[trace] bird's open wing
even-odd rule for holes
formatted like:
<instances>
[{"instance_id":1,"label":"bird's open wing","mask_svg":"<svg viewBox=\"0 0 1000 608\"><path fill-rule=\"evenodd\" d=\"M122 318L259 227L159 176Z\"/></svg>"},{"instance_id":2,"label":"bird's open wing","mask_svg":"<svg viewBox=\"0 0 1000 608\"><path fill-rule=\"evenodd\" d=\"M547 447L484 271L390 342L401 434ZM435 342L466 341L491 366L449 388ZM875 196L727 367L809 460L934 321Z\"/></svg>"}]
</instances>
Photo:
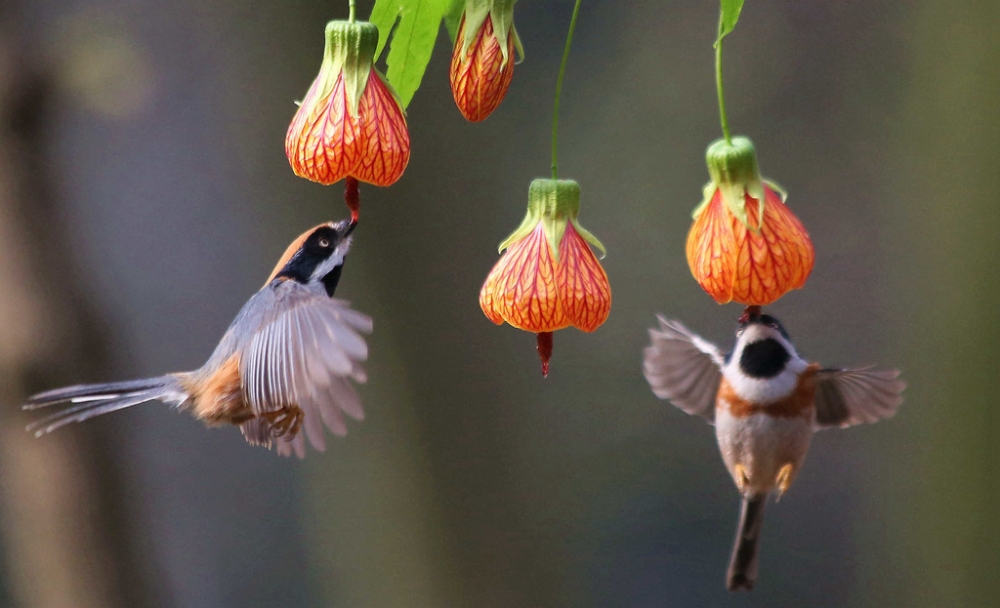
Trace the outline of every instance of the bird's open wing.
<instances>
[{"instance_id":1,"label":"bird's open wing","mask_svg":"<svg viewBox=\"0 0 1000 608\"><path fill-rule=\"evenodd\" d=\"M651 345L644 350L644 374L653 391L658 397L669 400L676 406L687 413L700 415L712 422L714 418L715 400L721 380L721 368L724 364L724 357L716 346L693 333L677 320L670 320L658 315L659 329L650 329Z\"/></svg>"},{"instance_id":2,"label":"bird's open wing","mask_svg":"<svg viewBox=\"0 0 1000 608\"><path fill-rule=\"evenodd\" d=\"M261 298L272 298L274 302L263 302L261 307L273 312L261 317L268 319L251 336L243 349L240 365L244 393L255 415L297 405L303 411L302 430L315 449L325 450L323 424L335 435L345 435L347 430L342 413L360 421L364 415L360 400L350 381L366 382L366 375L361 363L367 359L367 345L362 335L372 331L371 318L350 308L347 302L315 292L291 280L270 289L270 296L261 291ZM306 447L301 433L275 439L278 452L286 456L293 451L302 457ZM244 433L259 434L268 432L258 421L253 421Z\"/></svg>"},{"instance_id":3,"label":"bird's open wing","mask_svg":"<svg viewBox=\"0 0 1000 608\"><path fill-rule=\"evenodd\" d=\"M830 369L820 370L817 374L816 413L816 428L845 427L862 423L869 423L893 416L903 400L902 393L907 384L898 378L899 372L895 370L877 370L866 368L864 369Z\"/></svg>"}]
</instances>

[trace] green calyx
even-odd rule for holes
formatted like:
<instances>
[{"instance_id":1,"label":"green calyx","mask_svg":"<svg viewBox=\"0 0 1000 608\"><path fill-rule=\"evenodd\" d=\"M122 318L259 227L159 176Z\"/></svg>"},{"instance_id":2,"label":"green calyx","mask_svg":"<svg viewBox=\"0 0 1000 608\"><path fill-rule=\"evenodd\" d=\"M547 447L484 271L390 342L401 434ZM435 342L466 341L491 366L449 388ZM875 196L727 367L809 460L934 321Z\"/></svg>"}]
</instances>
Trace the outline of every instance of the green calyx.
<instances>
[{"instance_id":1,"label":"green calyx","mask_svg":"<svg viewBox=\"0 0 1000 608\"><path fill-rule=\"evenodd\" d=\"M370 22L356 21L334 21L327 22L325 34L326 39L324 57L319 78L323 79L324 86L323 97L327 95L334 86L338 75L343 74L349 112L356 118L360 99L366 87L373 65L374 54L377 47L379 36L378 28Z\"/></svg>"},{"instance_id":2,"label":"green calyx","mask_svg":"<svg viewBox=\"0 0 1000 608\"><path fill-rule=\"evenodd\" d=\"M526 237L541 223L552 252L557 262L559 257L559 245L565 233L567 224L572 223L575 231L587 242L599 250L603 257L606 253L605 247L595 236L580 225L577 219L580 200L580 188L578 183L572 180L536 179L530 184L529 191L527 213L520 226L501 243L498 248L501 253L513 243Z\"/></svg>"},{"instance_id":3,"label":"green calyx","mask_svg":"<svg viewBox=\"0 0 1000 608\"><path fill-rule=\"evenodd\" d=\"M524 59L524 50L513 23L513 6L516 0L465 0L465 22L463 30L463 36L464 40L461 55L463 61L468 61L468 50L487 17L491 19L494 35L498 41L503 59L501 65L501 70L505 68L510 58L507 44L508 36L512 35L519 62Z\"/></svg>"},{"instance_id":4,"label":"green calyx","mask_svg":"<svg viewBox=\"0 0 1000 608\"><path fill-rule=\"evenodd\" d=\"M717 188L721 194L723 203L738 220L751 231L758 233L764 222L765 200L764 180L760 176L755 149L750 139L742 136L735 136L729 143L724 139L717 140L707 148L706 159L712 182L706 185L702 202L695 210L693 214L695 218L699 217L713 197ZM750 226L746 209L746 194L758 201L758 226Z\"/></svg>"}]
</instances>

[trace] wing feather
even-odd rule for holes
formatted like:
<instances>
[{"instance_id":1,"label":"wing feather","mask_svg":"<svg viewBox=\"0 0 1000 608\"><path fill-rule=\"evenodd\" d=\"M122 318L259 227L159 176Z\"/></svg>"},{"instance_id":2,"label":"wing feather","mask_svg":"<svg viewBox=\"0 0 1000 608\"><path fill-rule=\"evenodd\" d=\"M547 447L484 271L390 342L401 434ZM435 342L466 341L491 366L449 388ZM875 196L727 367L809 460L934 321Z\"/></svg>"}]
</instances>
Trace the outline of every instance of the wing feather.
<instances>
[{"instance_id":1,"label":"wing feather","mask_svg":"<svg viewBox=\"0 0 1000 608\"><path fill-rule=\"evenodd\" d=\"M364 420L364 412L360 398L352 385L348 382L346 378L335 378L331 384L329 394L332 400L340 403L340 409L349 416L358 422Z\"/></svg>"},{"instance_id":2,"label":"wing feather","mask_svg":"<svg viewBox=\"0 0 1000 608\"><path fill-rule=\"evenodd\" d=\"M335 436L342 437L346 435L348 431L341 407L319 407L318 410L323 423ZM333 402L333 395L328 395L324 394L323 397Z\"/></svg>"},{"instance_id":3,"label":"wing feather","mask_svg":"<svg viewBox=\"0 0 1000 608\"><path fill-rule=\"evenodd\" d=\"M303 411L302 430L294 436L275 438L273 443L280 454L304 456L306 441L319 451L325 450L324 424L334 435L342 436L348 431L342 413L360 421L364 414L360 399L349 379L362 383L368 378L361 364L367 359L368 349L363 334L372 332L372 321L367 315L350 309L347 302L309 291L309 287L287 280L276 288L284 291L273 295L275 313L261 316L262 322L249 339L240 362L245 394L252 410L258 414L296 406Z\"/></svg>"},{"instance_id":4,"label":"wing feather","mask_svg":"<svg viewBox=\"0 0 1000 608\"><path fill-rule=\"evenodd\" d=\"M287 457L292 455L293 453L300 459L304 458L306 453L305 444L305 440L301 432L292 437L281 437L276 440L276 450L279 455Z\"/></svg>"},{"instance_id":5,"label":"wing feather","mask_svg":"<svg viewBox=\"0 0 1000 608\"><path fill-rule=\"evenodd\" d=\"M325 436L321 414L323 407L317 400L318 395L312 393L307 399L302 402L300 406L303 410L303 426L304 432L310 444L317 450L321 452L326 448Z\"/></svg>"},{"instance_id":6,"label":"wing feather","mask_svg":"<svg viewBox=\"0 0 1000 608\"><path fill-rule=\"evenodd\" d=\"M329 320L324 319L320 321L320 354L325 360L329 371L333 374L340 376L349 374L353 366L352 361L348 354L338 342L329 324Z\"/></svg>"},{"instance_id":7,"label":"wing feather","mask_svg":"<svg viewBox=\"0 0 1000 608\"><path fill-rule=\"evenodd\" d=\"M845 427L863 423L869 423L894 416L903 399L902 394L907 384L898 378L899 374L898 370L876 370L869 368L860 369L832 369L822 370L817 374L816 419L817 428Z\"/></svg>"},{"instance_id":8,"label":"wing feather","mask_svg":"<svg viewBox=\"0 0 1000 608\"><path fill-rule=\"evenodd\" d=\"M651 345L644 350L644 374L654 393L662 399L668 399L676 406L687 413L703 416L711 422L714 418L715 397L721 381L721 368L724 364L724 357L716 346L690 331L679 321L667 319L658 315L659 329L649 329Z\"/></svg>"}]
</instances>

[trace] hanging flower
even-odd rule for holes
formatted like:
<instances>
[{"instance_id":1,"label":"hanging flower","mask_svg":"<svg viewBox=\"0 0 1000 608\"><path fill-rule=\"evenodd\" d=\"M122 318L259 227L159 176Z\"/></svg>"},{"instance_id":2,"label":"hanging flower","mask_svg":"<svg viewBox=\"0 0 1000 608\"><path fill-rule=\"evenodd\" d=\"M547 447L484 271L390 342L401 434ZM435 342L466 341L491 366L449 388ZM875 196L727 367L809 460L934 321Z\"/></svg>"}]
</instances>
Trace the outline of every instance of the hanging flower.
<instances>
[{"instance_id":1,"label":"hanging flower","mask_svg":"<svg viewBox=\"0 0 1000 608\"><path fill-rule=\"evenodd\" d=\"M589 332L596 330L608 318L611 302L611 292L606 274L591 249L590 244L604 252L604 246L577 221L580 191L578 183L571 180L536 179L530 186L527 214L521 225L498 247L503 254L486 279L480 293L480 305L486 316L497 325L506 322L517 328L539 334L539 345L543 374L547 374L548 359L551 354L551 332L571 326Z\"/></svg>"},{"instance_id":2,"label":"hanging flower","mask_svg":"<svg viewBox=\"0 0 1000 608\"><path fill-rule=\"evenodd\" d=\"M516 48L519 56L523 58L523 49L513 24L513 5L515 0L466 0L466 7L458 29L451 63L450 80L454 100L465 118L473 123L485 120L502 101L512 80L514 68L513 56Z\"/></svg>"},{"instance_id":3,"label":"hanging flower","mask_svg":"<svg viewBox=\"0 0 1000 608\"><path fill-rule=\"evenodd\" d=\"M800 288L805 284L814 264L814 249L808 234L800 222L784 204L786 194L774 184L761 179L753 145L746 137L734 137L731 144L720 139L708 148L707 159L712 180L704 189L704 199L694 212L695 221L689 233L686 246L687 259L692 273L702 288L720 304L734 301L747 305L763 306L774 302L788 291Z\"/></svg>"},{"instance_id":4,"label":"hanging flower","mask_svg":"<svg viewBox=\"0 0 1000 608\"><path fill-rule=\"evenodd\" d=\"M404 113L391 87L372 63L379 35L376 25L366 22L331 21L327 24L324 57L319 74L313 82L289 126L285 143L286 152L294 174L328 186L348 176L378 186L387 186L397 181L404 171L410 156L410 142Z\"/></svg>"}]
</instances>

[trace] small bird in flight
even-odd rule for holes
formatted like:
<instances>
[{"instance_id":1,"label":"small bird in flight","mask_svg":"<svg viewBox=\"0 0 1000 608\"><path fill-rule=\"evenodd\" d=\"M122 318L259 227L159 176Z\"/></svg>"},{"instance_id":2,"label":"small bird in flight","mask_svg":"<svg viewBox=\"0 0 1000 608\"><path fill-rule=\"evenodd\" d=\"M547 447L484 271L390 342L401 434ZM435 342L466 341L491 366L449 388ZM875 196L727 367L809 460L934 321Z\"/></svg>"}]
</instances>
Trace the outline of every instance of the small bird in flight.
<instances>
[{"instance_id":1,"label":"small bird in flight","mask_svg":"<svg viewBox=\"0 0 1000 608\"><path fill-rule=\"evenodd\" d=\"M758 544L766 496L776 491L778 498L790 487L802 465L814 432L825 428L846 427L892 417L903 400L901 394L906 386L896 370L823 368L800 357L780 321L750 305L740 319L733 351L726 356L719 348L688 330L681 322L658 316L659 328L650 330L651 344L644 350L644 374L656 396L669 400L684 412L702 416L715 425L716 435L724 462L743 498L740 521L727 575L728 590L752 589L757 577Z\"/></svg>"}]
</instances>

